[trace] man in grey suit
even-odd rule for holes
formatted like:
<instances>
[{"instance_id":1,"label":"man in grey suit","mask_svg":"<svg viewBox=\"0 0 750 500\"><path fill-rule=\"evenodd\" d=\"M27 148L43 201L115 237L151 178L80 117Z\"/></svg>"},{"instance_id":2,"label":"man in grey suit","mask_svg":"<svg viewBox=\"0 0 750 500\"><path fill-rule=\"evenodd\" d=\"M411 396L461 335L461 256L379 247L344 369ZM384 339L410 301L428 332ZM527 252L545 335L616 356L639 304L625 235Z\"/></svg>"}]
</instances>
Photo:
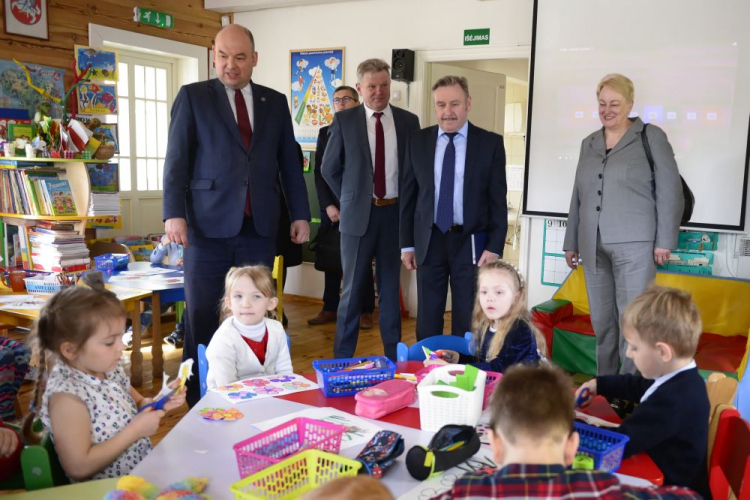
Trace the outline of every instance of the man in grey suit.
<instances>
[{"instance_id":1,"label":"man in grey suit","mask_svg":"<svg viewBox=\"0 0 750 500\"><path fill-rule=\"evenodd\" d=\"M401 222L400 227L401 257L406 269L416 269L418 293L417 340L443 334L445 308L449 281L452 294L451 334L461 336L470 331L475 292L474 287L477 266L495 261L502 255L507 228L507 214L505 168L505 154L502 137L473 125L467 119L472 104L466 77L445 76L433 85L433 97L438 125L423 129L411 136L408 144L401 193Z\"/></svg>"},{"instance_id":2,"label":"man in grey suit","mask_svg":"<svg viewBox=\"0 0 750 500\"><path fill-rule=\"evenodd\" d=\"M353 358L356 348L366 275L371 272L371 263L374 256L376 263L376 275L379 286L379 326L386 356L396 360L396 348L401 336L399 292L400 254L398 235L399 212L398 195L407 138L410 132L419 129L419 119L412 113L389 105L390 93L390 66L381 59L369 59L359 64L357 90L364 100L364 105L337 113L332 124L322 166L323 176L340 202L340 222L343 277L343 291L339 306L334 351L335 358Z\"/></svg>"}]
</instances>

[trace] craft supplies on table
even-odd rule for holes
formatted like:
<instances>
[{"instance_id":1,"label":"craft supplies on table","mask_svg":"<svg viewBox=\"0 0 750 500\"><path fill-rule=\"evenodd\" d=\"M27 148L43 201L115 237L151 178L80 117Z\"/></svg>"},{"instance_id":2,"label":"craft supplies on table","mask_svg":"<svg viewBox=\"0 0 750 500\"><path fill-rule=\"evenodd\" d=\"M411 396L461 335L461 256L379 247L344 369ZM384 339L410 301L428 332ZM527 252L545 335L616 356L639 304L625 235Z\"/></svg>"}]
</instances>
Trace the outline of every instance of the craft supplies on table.
<instances>
[{"instance_id":1,"label":"craft supplies on table","mask_svg":"<svg viewBox=\"0 0 750 500\"><path fill-rule=\"evenodd\" d=\"M362 466L360 462L337 455L317 450L306 450L231 485L230 490L235 494L235 499L254 500L258 499L279 500L289 500L298 498L305 493L339 477L355 477Z\"/></svg>"},{"instance_id":2,"label":"craft supplies on table","mask_svg":"<svg viewBox=\"0 0 750 500\"><path fill-rule=\"evenodd\" d=\"M379 357L368 357L313 361L313 367L316 373L318 384L326 397L346 396L353 395L369 387L394 378L397 365L383 355Z\"/></svg>"},{"instance_id":3,"label":"craft supplies on table","mask_svg":"<svg viewBox=\"0 0 750 500\"><path fill-rule=\"evenodd\" d=\"M315 449L336 454L340 451L342 435L346 430L344 426L318 420L302 417L290 420L234 445L240 477L244 478L262 470L306 449Z\"/></svg>"},{"instance_id":4,"label":"craft supplies on table","mask_svg":"<svg viewBox=\"0 0 750 500\"><path fill-rule=\"evenodd\" d=\"M493 393L503 374L496 372L486 371L487 376L485 386L483 402L482 406L482 410L487 409Z\"/></svg>"},{"instance_id":5,"label":"craft supplies on table","mask_svg":"<svg viewBox=\"0 0 750 500\"><path fill-rule=\"evenodd\" d=\"M121 270L127 268L129 260L129 254L109 253L94 257L96 268L100 270L107 271Z\"/></svg>"},{"instance_id":6,"label":"craft supplies on table","mask_svg":"<svg viewBox=\"0 0 750 500\"><path fill-rule=\"evenodd\" d=\"M360 416L374 419L378 419L388 414L406 407L412 404L416 398L415 383L405 380L399 380L393 379L381 383L361 391L354 396L356 401L355 413Z\"/></svg>"},{"instance_id":7,"label":"craft supplies on table","mask_svg":"<svg viewBox=\"0 0 750 500\"><path fill-rule=\"evenodd\" d=\"M591 456L594 460L594 469L612 472L616 472L620 467L624 452L625 445L629 440L628 436L615 432L595 427L578 422L574 422L575 429L579 434L580 438L580 442L577 454Z\"/></svg>"},{"instance_id":8,"label":"craft supplies on table","mask_svg":"<svg viewBox=\"0 0 750 500\"><path fill-rule=\"evenodd\" d=\"M419 401L420 422L422 430L436 431L445 425L452 424L475 426L481 415L485 392L487 373L468 365L446 365L431 371L417 386Z\"/></svg>"}]
</instances>

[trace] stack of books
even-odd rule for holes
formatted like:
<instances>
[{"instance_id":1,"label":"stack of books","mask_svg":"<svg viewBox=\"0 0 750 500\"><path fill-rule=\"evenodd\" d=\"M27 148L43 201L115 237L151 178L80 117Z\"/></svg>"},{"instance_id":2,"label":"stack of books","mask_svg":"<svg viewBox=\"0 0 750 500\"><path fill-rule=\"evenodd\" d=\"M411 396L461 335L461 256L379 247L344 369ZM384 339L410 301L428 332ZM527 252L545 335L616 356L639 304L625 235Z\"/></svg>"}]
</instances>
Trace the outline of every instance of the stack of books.
<instances>
[{"instance_id":1,"label":"stack of books","mask_svg":"<svg viewBox=\"0 0 750 500\"><path fill-rule=\"evenodd\" d=\"M35 227L29 228L28 233L33 269L51 272L76 272L91 269L89 251L85 244L83 235L75 231L72 223L67 223L51 221L39 221Z\"/></svg>"},{"instance_id":2,"label":"stack of books","mask_svg":"<svg viewBox=\"0 0 750 500\"><path fill-rule=\"evenodd\" d=\"M109 193L103 192L96 192L92 191L91 194L88 215L93 216L116 215L120 215L120 193L118 192Z\"/></svg>"}]
</instances>

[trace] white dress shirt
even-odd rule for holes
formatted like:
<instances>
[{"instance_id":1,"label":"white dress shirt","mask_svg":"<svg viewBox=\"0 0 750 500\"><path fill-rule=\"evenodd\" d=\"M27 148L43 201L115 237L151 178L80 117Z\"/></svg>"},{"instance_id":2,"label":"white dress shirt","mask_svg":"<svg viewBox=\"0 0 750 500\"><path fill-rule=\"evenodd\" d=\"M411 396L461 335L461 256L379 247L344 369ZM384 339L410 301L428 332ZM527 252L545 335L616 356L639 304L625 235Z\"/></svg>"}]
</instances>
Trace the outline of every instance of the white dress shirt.
<instances>
[{"instance_id":1,"label":"white dress shirt","mask_svg":"<svg viewBox=\"0 0 750 500\"><path fill-rule=\"evenodd\" d=\"M453 140L455 149L455 167L454 182L453 205L453 223L459 225L463 225L463 188L467 145L468 121L458 131ZM444 154L449 143L449 139L445 132L438 126L438 134L435 153L434 174L434 188L435 192L434 203L434 221L436 221L442 175Z\"/></svg>"},{"instance_id":2,"label":"white dress shirt","mask_svg":"<svg viewBox=\"0 0 750 500\"><path fill-rule=\"evenodd\" d=\"M661 376L655 379L654 383L648 388L642 397L640 401L642 403L646 401L659 387L678 374L696 367L697 366L695 360L692 360L690 363L682 368Z\"/></svg>"},{"instance_id":3,"label":"white dress shirt","mask_svg":"<svg viewBox=\"0 0 750 500\"><path fill-rule=\"evenodd\" d=\"M399 176L398 167L398 147L396 131L391 107L388 105L382 111L383 115L380 118L383 127L384 135L386 192L385 197L387 199L398 197L398 192L399 188L398 183ZM372 110L365 104L363 104L366 114L366 118L368 137L371 155L373 163L373 174L374 174L376 139L376 123L377 119L373 116L376 111Z\"/></svg>"},{"instance_id":4,"label":"white dress shirt","mask_svg":"<svg viewBox=\"0 0 750 500\"><path fill-rule=\"evenodd\" d=\"M254 133L255 128L254 121L252 88L250 84L249 84L242 89L241 90L246 106L249 119L251 125L251 129ZM236 122L237 119L237 113L235 101L235 89L225 86L227 96Z\"/></svg>"}]
</instances>

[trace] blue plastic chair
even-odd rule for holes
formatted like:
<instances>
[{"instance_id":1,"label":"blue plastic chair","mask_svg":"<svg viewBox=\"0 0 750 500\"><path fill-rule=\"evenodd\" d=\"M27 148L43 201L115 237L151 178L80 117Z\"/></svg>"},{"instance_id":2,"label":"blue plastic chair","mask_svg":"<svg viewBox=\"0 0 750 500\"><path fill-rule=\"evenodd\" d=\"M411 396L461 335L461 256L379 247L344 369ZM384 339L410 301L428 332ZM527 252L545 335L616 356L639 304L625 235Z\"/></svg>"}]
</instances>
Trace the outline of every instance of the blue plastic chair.
<instances>
[{"instance_id":1,"label":"blue plastic chair","mask_svg":"<svg viewBox=\"0 0 750 500\"><path fill-rule=\"evenodd\" d=\"M423 361L425 357L422 347L426 347L431 350L445 349L457 351L462 354L471 354L472 350L471 346L472 335L469 331L462 337L451 335L437 335L418 342L411 346L408 346L404 343L400 342L397 346L397 362L417 360Z\"/></svg>"},{"instance_id":2,"label":"blue plastic chair","mask_svg":"<svg viewBox=\"0 0 750 500\"><path fill-rule=\"evenodd\" d=\"M201 398L203 398L207 391L207 384L208 362L206 355L206 346L202 344L198 344L198 372ZM288 347L291 353L291 342L289 334L286 333Z\"/></svg>"},{"instance_id":3,"label":"blue plastic chair","mask_svg":"<svg viewBox=\"0 0 750 500\"><path fill-rule=\"evenodd\" d=\"M743 419L750 421L750 369L746 368L743 376L738 385L735 402L735 406Z\"/></svg>"}]
</instances>

